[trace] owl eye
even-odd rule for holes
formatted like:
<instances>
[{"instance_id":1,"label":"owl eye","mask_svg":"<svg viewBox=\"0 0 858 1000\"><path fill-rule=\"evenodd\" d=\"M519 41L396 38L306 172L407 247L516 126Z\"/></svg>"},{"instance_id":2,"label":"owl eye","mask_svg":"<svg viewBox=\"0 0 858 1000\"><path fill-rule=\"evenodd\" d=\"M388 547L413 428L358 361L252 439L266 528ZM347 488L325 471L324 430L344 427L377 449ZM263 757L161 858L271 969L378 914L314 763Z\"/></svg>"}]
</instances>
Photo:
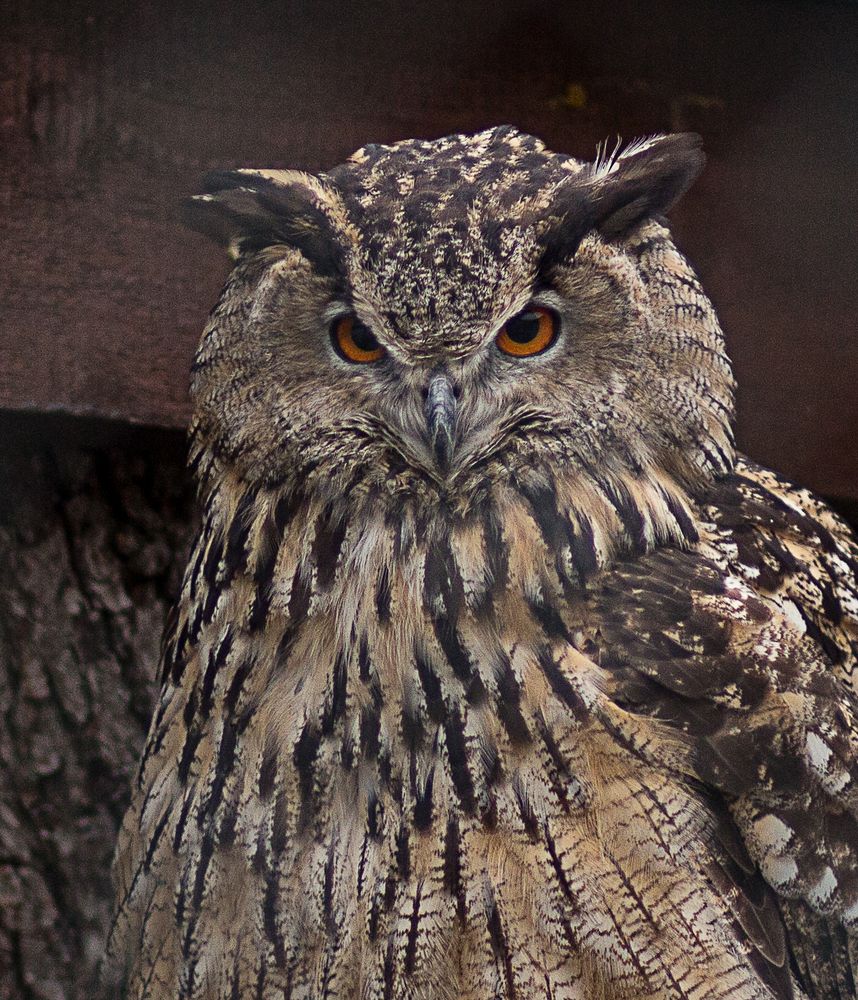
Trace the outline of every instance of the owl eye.
<instances>
[{"instance_id":1,"label":"owl eye","mask_svg":"<svg viewBox=\"0 0 858 1000\"><path fill-rule=\"evenodd\" d=\"M496 344L503 353L517 357L530 357L543 352L551 346L556 338L559 327L559 319L556 313L549 309L538 306L531 306L509 320L502 328L496 338Z\"/></svg>"},{"instance_id":2,"label":"owl eye","mask_svg":"<svg viewBox=\"0 0 858 1000\"><path fill-rule=\"evenodd\" d=\"M336 351L345 360L355 363L366 363L378 361L384 356L385 351L366 325L360 322L356 317L349 315L340 318L334 322L331 333L332 341Z\"/></svg>"}]
</instances>

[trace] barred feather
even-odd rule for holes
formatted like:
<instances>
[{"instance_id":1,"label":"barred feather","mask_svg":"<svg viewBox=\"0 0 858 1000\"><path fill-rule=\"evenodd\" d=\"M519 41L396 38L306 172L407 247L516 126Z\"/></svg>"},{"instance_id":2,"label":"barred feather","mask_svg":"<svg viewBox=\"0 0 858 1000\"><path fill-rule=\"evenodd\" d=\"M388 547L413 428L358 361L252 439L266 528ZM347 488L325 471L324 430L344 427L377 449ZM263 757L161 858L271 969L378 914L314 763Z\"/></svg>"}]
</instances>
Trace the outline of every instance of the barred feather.
<instances>
[{"instance_id":1,"label":"barred feather","mask_svg":"<svg viewBox=\"0 0 858 1000\"><path fill-rule=\"evenodd\" d=\"M118 991L130 998L333 997L489 1000L677 998L727 1000L854 996L858 913L858 817L855 660L858 647L858 551L844 527L817 500L733 453L731 376L712 309L660 222L643 221L617 241L591 231L565 266L558 232L523 233L534 212L563 220L571 202L551 216L550 200L588 172L509 129L471 137L366 149L308 192L314 213L323 213L355 297L382 323L380 301L389 306L387 350L403 366L399 384L368 373L316 375L320 356L303 342L336 293L331 274L314 271L318 245L292 172L287 199L271 196L277 174L242 175L240 190L264 200L267 225L277 205L302 205L300 240L244 257L214 312L198 358L192 462L201 481L202 524L163 647L162 691L116 857L117 915L109 949ZM559 348L563 361L533 367L510 399L477 369L462 378L460 442L450 475L440 477L419 437L419 374L453 358L465 373L500 321L525 303L550 247L554 300L575 301L579 326ZM656 197L666 197L697 161L682 140L669 148L690 157L674 176L659 139L634 149L635 191L652 166ZM450 283L481 261L482 294ZM285 315L294 323L294 354L277 339ZM601 182L624 175L601 166Z\"/></svg>"}]
</instances>

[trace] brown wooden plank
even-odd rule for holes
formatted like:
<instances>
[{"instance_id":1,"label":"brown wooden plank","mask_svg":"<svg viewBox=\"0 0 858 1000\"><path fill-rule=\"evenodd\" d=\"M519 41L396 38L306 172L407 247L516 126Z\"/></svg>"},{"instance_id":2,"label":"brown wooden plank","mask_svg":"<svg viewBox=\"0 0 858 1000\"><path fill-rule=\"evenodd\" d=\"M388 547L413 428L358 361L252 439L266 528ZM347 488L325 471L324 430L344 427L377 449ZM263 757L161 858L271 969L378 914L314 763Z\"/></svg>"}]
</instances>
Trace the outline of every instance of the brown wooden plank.
<instances>
[{"instance_id":1,"label":"brown wooden plank","mask_svg":"<svg viewBox=\"0 0 858 1000\"><path fill-rule=\"evenodd\" d=\"M853 300L858 289L858 256L853 252L858 148L854 135L858 86L858 11L854 6L819 3L594 0L570 4L439 0L407 10L392 0L369 4L213 2L176 7L161 0L122 11L104 2L62 4L31 1L5 5L0 22L0 134L0 407L101 415L176 427L187 421L186 376L196 339L227 269L218 252L178 225L176 206L207 168L252 163L322 169L366 141L468 130L508 120L543 137L556 148L590 156L599 138L689 127L704 133L711 167L676 216L677 230L721 310L740 381L740 440L749 452L824 492L858 497L858 452L852 440L858 414L858 341Z\"/></svg>"}]
</instances>

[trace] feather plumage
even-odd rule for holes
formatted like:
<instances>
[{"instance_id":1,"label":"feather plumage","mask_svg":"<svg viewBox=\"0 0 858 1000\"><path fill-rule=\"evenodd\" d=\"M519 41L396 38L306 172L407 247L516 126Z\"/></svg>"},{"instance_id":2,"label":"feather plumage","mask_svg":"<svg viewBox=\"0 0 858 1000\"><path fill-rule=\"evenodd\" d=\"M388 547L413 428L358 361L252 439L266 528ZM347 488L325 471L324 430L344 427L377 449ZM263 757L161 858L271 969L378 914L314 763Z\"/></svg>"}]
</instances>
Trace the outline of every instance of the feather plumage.
<instances>
[{"instance_id":1,"label":"feather plumage","mask_svg":"<svg viewBox=\"0 0 858 1000\"><path fill-rule=\"evenodd\" d=\"M624 233L585 230L572 260L554 259L547 305L561 317L558 345L521 369L490 353L497 328L528 303L546 256L540 219L557 220L632 163L632 209L651 176L650 206L669 201L699 165L694 141L654 139L591 171L506 128L470 137L365 149L313 187L314 233L334 231L342 268L334 276L301 241L245 252L213 313L196 362L192 462L200 479L203 519L164 645L163 688L116 858L118 909L109 952L125 996L494 999L853 997L858 893L856 758L856 547L843 526L815 499L733 453L732 382L713 309L660 222L633 219ZM346 293L387 354L386 367L351 371L323 351L323 319ZM421 392L440 365L457 382L458 425L449 473L435 469L422 426ZM287 202L270 194L276 172L227 185L230 228L240 221L235 192L251 199L249 228Z\"/></svg>"}]
</instances>

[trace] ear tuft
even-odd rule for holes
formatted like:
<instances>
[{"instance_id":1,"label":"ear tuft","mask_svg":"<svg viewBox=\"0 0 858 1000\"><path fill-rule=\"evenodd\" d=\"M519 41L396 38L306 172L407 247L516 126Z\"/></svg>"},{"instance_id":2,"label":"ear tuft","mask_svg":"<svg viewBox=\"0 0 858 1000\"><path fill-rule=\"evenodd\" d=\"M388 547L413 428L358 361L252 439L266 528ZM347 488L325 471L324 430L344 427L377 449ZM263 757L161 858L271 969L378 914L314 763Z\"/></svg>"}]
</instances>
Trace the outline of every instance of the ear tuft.
<instances>
[{"instance_id":1,"label":"ear tuft","mask_svg":"<svg viewBox=\"0 0 858 1000\"><path fill-rule=\"evenodd\" d=\"M609 156L599 156L591 167L589 188L593 225L608 239L618 236L646 217L667 212L687 190L700 173L705 163L701 137L693 133L678 133L670 135L660 135L634 141L624 149L617 149Z\"/></svg>"},{"instance_id":2,"label":"ear tuft","mask_svg":"<svg viewBox=\"0 0 858 1000\"><path fill-rule=\"evenodd\" d=\"M317 177L297 171L287 171L240 169L232 171L214 171L203 179L203 193L185 200L182 207L185 224L225 247L233 258L277 244L287 244L301 251L323 273L337 271L338 258L335 236L328 211L333 196Z\"/></svg>"}]
</instances>

